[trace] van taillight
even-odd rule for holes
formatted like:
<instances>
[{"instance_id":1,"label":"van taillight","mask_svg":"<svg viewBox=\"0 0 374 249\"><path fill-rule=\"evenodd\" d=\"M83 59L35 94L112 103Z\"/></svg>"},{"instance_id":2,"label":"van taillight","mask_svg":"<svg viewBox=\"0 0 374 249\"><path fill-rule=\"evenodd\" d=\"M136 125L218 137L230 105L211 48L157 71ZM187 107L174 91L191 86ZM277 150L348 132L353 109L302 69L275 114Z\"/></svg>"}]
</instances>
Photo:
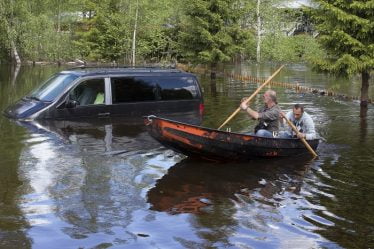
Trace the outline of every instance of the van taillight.
<instances>
[{"instance_id":1,"label":"van taillight","mask_svg":"<svg viewBox=\"0 0 374 249\"><path fill-rule=\"evenodd\" d=\"M204 104L202 103L200 103L199 108L200 114L203 114L204 108Z\"/></svg>"}]
</instances>

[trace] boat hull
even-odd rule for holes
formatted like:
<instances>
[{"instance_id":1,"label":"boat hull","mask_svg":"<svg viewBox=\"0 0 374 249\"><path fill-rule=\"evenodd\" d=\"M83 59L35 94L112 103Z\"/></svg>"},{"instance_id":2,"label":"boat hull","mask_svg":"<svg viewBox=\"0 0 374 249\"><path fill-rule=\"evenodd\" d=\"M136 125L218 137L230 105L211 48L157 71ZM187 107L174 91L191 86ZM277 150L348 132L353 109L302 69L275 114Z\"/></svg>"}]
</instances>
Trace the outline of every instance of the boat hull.
<instances>
[{"instance_id":1,"label":"boat hull","mask_svg":"<svg viewBox=\"0 0 374 249\"><path fill-rule=\"evenodd\" d=\"M231 132L222 131L174 121L153 116L149 116L145 118L146 129L150 135L166 147L188 156L216 160L223 160L238 161L249 160L258 157L284 157L304 154L308 154L309 152L303 143L298 139L269 138ZM311 147L315 150L320 140L316 139L307 141Z\"/></svg>"}]
</instances>

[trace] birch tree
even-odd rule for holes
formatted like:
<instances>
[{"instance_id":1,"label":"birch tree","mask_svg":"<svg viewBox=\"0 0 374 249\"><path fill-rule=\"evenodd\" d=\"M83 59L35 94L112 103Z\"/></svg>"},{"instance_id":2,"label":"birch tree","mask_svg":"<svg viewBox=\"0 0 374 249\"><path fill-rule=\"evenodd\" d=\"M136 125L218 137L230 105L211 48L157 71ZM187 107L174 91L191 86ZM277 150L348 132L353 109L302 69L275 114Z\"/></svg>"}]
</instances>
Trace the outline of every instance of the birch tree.
<instances>
[{"instance_id":1,"label":"birch tree","mask_svg":"<svg viewBox=\"0 0 374 249\"><path fill-rule=\"evenodd\" d=\"M135 11L134 26L133 34L132 47L132 66L135 66L136 64L136 37L138 21L139 4L139 0L137 0L136 3Z\"/></svg>"},{"instance_id":2,"label":"birch tree","mask_svg":"<svg viewBox=\"0 0 374 249\"><path fill-rule=\"evenodd\" d=\"M260 13L261 15L260 8L261 4L261 0L257 0L256 12L257 20L257 40L256 45L257 43L256 50L256 61L259 63L261 60L261 41L262 25L261 18L262 20Z\"/></svg>"},{"instance_id":3,"label":"birch tree","mask_svg":"<svg viewBox=\"0 0 374 249\"><path fill-rule=\"evenodd\" d=\"M282 16L281 11L282 10L278 9L279 0L257 0L256 9L256 15L255 13L256 20L254 25L256 32L256 60L258 63L262 61L262 50L263 40L276 34L281 32L281 28L280 25L282 21Z\"/></svg>"}]
</instances>

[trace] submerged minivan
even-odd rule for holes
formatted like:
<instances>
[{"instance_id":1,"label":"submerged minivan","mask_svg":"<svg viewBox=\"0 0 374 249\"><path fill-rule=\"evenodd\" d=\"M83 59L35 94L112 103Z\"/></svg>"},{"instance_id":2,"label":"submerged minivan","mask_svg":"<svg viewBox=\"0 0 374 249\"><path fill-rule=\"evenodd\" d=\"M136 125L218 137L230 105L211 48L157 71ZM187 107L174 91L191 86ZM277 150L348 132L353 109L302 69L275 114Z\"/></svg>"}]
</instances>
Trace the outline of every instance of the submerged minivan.
<instances>
[{"instance_id":1,"label":"submerged minivan","mask_svg":"<svg viewBox=\"0 0 374 249\"><path fill-rule=\"evenodd\" d=\"M6 109L4 113L7 117L20 120L50 119L57 120L64 120L88 118L131 117L141 117L145 115L156 115L168 113L202 112L204 107L201 88L195 75L176 69L150 68L95 68L81 67L60 72L54 75L39 87Z\"/></svg>"}]
</instances>

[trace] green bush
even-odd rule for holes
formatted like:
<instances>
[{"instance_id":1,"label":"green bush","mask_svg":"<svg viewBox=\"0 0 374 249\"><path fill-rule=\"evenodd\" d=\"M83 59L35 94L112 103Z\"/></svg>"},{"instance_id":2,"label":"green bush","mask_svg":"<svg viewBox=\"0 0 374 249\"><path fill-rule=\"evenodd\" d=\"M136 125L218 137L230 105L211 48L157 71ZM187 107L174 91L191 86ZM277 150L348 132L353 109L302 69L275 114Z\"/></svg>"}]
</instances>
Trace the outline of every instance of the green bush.
<instances>
[{"instance_id":1,"label":"green bush","mask_svg":"<svg viewBox=\"0 0 374 249\"><path fill-rule=\"evenodd\" d=\"M323 51L318 44L315 38L314 38L309 35L286 36L279 34L276 35L266 36L262 43L262 58L265 60L283 62L306 62L310 61L314 58L323 56Z\"/></svg>"}]
</instances>

